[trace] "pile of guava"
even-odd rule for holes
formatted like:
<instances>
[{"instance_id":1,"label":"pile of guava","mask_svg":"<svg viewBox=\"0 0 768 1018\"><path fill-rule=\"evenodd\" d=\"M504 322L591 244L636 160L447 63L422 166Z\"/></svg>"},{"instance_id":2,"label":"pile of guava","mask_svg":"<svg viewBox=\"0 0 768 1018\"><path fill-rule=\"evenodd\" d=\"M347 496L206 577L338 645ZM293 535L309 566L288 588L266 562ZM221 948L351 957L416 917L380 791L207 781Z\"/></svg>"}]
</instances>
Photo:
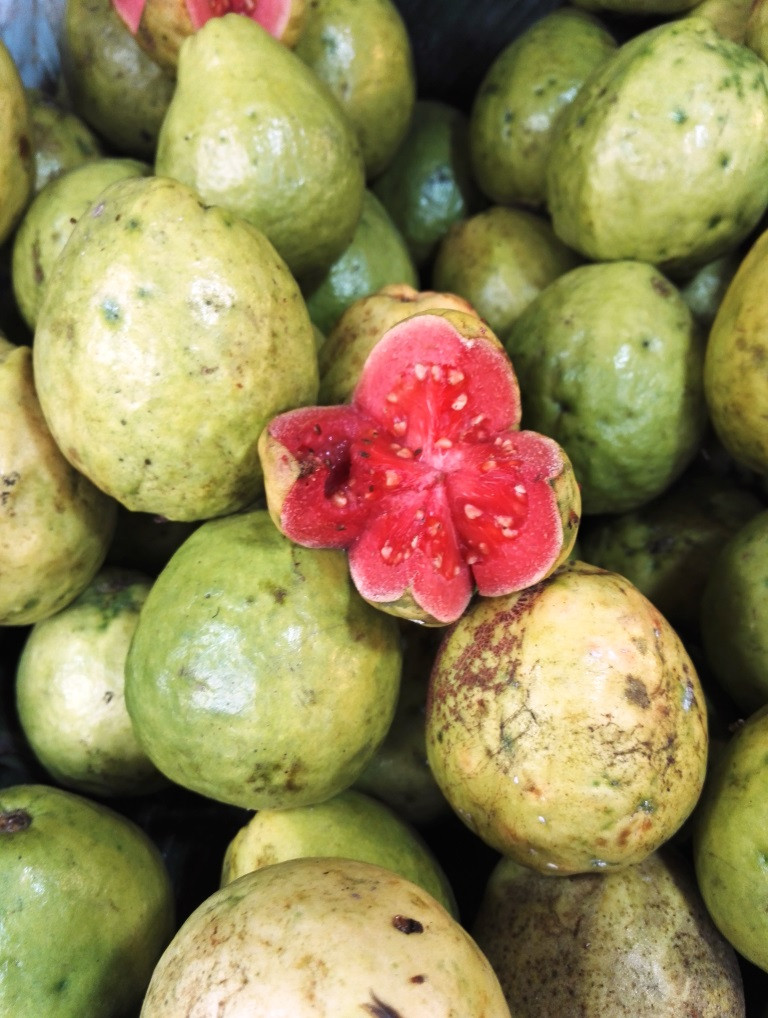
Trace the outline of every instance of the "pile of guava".
<instances>
[{"instance_id":1,"label":"pile of guava","mask_svg":"<svg viewBox=\"0 0 768 1018\"><path fill-rule=\"evenodd\" d=\"M398 0L63 0L0 19L0 1013L34 1018L363 1018L766 1018L768 1011L768 224L768 0L578 0L518 5Z\"/></svg>"}]
</instances>

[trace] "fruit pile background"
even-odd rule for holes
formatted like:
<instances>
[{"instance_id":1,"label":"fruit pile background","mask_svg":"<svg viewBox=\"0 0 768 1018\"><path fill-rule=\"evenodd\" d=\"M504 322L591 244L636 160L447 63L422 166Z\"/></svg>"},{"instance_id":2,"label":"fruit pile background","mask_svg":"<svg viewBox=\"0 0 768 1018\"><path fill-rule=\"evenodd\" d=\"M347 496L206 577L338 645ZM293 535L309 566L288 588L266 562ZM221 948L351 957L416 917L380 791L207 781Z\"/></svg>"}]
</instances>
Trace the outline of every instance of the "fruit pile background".
<instances>
[{"instance_id":1,"label":"fruit pile background","mask_svg":"<svg viewBox=\"0 0 768 1018\"><path fill-rule=\"evenodd\" d=\"M702 935L736 984L732 1018L768 1016L768 807L768 640L768 427L768 238L768 48L756 10L747 46L748 3L710 1L636 13L589 4L359 0L404 33L407 72L385 101L395 62L375 85L382 102L373 125L323 93L323 129L333 138L317 172L267 196L256 224L242 225L264 180L214 219L227 187L185 147L204 124L221 150L262 98L259 72L237 57L231 18L215 42L210 22L185 48L186 76L178 79L146 55L106 0L18 3L0 1L0 37L24 81L31 149L0 166L0 401L0 650L0 795L31 784L74 792L133 821L157 848L170 880L175 930L238 869L234 840L256 814L314 804L349 788L388 805L415 840L402 852L427 859L425 880L468 930L503 939L481 907L505 849L503 822L474 818L435 779L427 748L428 683L450 680L449 629L419 626L363 602L350 584L343 554L316 567L313 550L287 550L265 499L252 422L224 387L194 406L204 357L224 357L189 332L183 284L187 262L227 282L200 295L195 322L221 314L227 285L238 292L232 336L259 332L259 364L240 375L260 428L281 410L348 401L363 358L349 340L355 330L378 336L398 319L366 300L397 286L396 303L478 316L510 356L521 390L522 426L559 441L581 487L582 521L566 567L586 589L594 568L619 577L615 605L638 596L659 644L664 676L697 673L681 695L684 714L699 692L708 746L681 729L669 737L678 759L707 756L707 782L685 777L669 794L699 800L664 844L679 862L686 899L709 931L700 885L720 932ZM204 630L207 596L236 616L258 602L260 618L239 644L214 646L218 710L248 654L277 673L295 653L296 699L270 704L272 730L308 750L279 789L267 759L256 797L232 789L253 728L215 728L210 704L198 709L199 730L178 720L151 687L163 664ZM112 375L98 373L92 351L69 342L82 304L101 338L145 314L109 287L130 259L151 261L164 299L147 313L146 372L166 375L147 434L164 436L149 459L128 414L104 430L101 406L129 406L137 355L110 353ZM682 131L698 102L714 118L677 151L674 133L640 143L599 105L613 88L612 106L638 120L660 90L671 96L663 130ZM125 103L126 83L88 81L96 18L104 29L102 54L118 42L130 55L127 82L146 91ZM110 681L91 667L96 657L130 679L120 730L76 689ZM205 45L220 46L249 100L227 85L191 99ZM310 699L344 664L355 676L332 725L314 731ZM311 108L316 71L343 95L352 90L323 65L326 51L306 33L295 46L308 75L294 86ZM58 459L21 519L12 509L18 463L50 461ZM694 858L704 840L745 864L730 886ZM353 728L367 766L322 781ZM564 614L558 642L576 645L604 609L594 600L574 623ZM645 34L680 23L684 47L678 88L669 77L678 46ZM573 715L550 746L554 786L562 780ZM619 621L600 645L622 659L633 622ZM609 156L624 145L640 168L629 186ZM286 598L317 641L282 630ZM612 77L604 69L640 37L653 39ZM34 165L27 193L10 211L19 164ZM553 126L581 92L582 118L556 134ZM238 564L252 562L247 547L264 547L259 586ZM111 215L140 225L119 251ZM302 766L324 791L300 802ZM646 880L666 889L677 879L655 870L655 845ZM260 149L268 180L281 178L279 158ZM13 112L0 91L0 130L13 131ZM167 211L175 204L188 228L174 237ZM668 44L655 81L641 68ZM296 574L312 593L294 609ZM200 565L209 569L207 595L194 590ZM654 1013L675 1015L674 987ZM541 1013L509 999L512 1018ZM687 956L679 934L670 971ZM701 99L716 66L726 76ZM624 698L644 698L644 674ZM529 57L514 47L540 33ZM644 799L632 817L661 812ZM225 527L248 515L247 534ZM198 455L197 434L217 435ZM245 299L252 264L260 283ZM308 2L316 18L332 0ZM733 764L736 737L749 749ZM61 523L72 499L78 520ZM133 456L147 476L136 484ZM706 951L691 950L691 972ZM534 119L516 135L526 110Z\"/></svg>"}]
</instances>

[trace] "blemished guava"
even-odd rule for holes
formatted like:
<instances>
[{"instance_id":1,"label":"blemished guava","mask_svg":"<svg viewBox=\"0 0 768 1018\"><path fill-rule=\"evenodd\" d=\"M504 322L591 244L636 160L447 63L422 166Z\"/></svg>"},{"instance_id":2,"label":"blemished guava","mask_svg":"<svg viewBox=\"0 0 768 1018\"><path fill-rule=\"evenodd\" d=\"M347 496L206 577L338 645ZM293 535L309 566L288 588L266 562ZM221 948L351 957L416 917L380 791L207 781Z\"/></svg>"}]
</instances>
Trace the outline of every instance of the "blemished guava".
<instances>
[{"instance_id":1,"label":"blemished guava","mask_svg":"<svg viewBox=\"0 0 768 1018\"><path fill-rule=\"evenodd\" d=\"M127 818L97 802L51 785L16 785L0 791L0 896L2 900L3 964L0 968L0 1013L51 1018L133 1018L141 1002L156 963L175 931L175 908L171 881L161 854L148 836Z\"/></svg>"},{"instance_id":2,"label":"blemished guava","mask_svg":"<svg viewBox=\"0 0 768 1018\"><path fill-rule=\"evenodd\" d=\"M522 865L549 875L610 872L640 862L672 837L690 815L700 795L707 765L708 723L703 691L694 665L678 635L658 611L625 577L573 560L536 585L506 597L477 599L444 637L431 676L426 719L427 756L436 779L458 817L488 845Z\"/></svg>"},{"instance_id":3,"label":"blemished guava","mask_svg":"<svg viewBox=\"0 0 768 1018\"><path fill-rule=\"evenodd\" d=\"M768 973L768 872L765 832L768 827L768 769L765 764L768 753L768 707L763 707L750 716L735 732L719 756L705 787L693 818L693 855L698 885L712 919L721 932L742 956Z\"/></svg>"},{"instance_id":4,"label":"blemished guava","mask_svg":"<svg viewBox=\"0 0 768 1018\"><path fill-rule=\"evenodd\" d=\"M87 586L104 561L115 526L116 503L81 474L66 460L49 430L38 401L32 369L32 352L28 346L17 346L0 336L0 626L33 624L64 608Z\"/></svg>"},{"instance_id":5,"label":"blemished guava","mask_svg":"<svg viewBox=\"0 0 768 1018\"><path fill-rule=\"evenodd\" d=\"M555 122L564 107L573 100L585 80L618 46L607 25L592 15L566 6L542 16L501 49L488 68L474 95L470 112L469 139L472 170L481 189L493 202L503 205L544 206L546 198L546 175Z\"/></svg>"},{"instance_id":6,"label":"blemished guava","mask_svg":"<svg viewBox=\"0 0 768 1018\"><path fill-rule=\"evenodd\" d=\"M224 885L255 869L294 858L317 856L359 859L388 868L422 887L454 915L458 916L456 900L445 873L433 852L412 826L386 805L357 790L347 789L321 803L281 810L260 810L237 833L225 851L221 881Z\"/></svg>"},{"instance_id":7,"label":"blemished guava","mask_svg":"<svg viewBox=\"0 0 768 1018\"><path fill-rule=\"evenodd\" d=\"M77 220L89 209L104 188L115 181L132 176L148 175L152 170L147 163L127 158L95 158L82 165L62 172L37 194L28 206L14 235L11 262L13 291L19 311L30 329L34 330L45 289L54 263L67 241Z\"/></svg>"},{"instance_id":8,"label":"blemished guava","mask_svg":"<svg viewBox=\"0 0 768 1018\"><path fill-rule=\"evenodd\" d=\"M760 58L744 46L723 37L705 17L675 18L634 35L598 66L556 122L547 170L547 203L555 231L566 243L593 261L635 259L651 263L668 273L687 273L721 255L750 234L768 206L768 150L761 140L768 125L768 68Z\"/></svg>"},{"instance_id":9,"label":"blemished guava","mask_svg":"<svg viewBox=\"0 0 768 1018\"><path fill-rule=\"evenodd\" d=\"M416 75L411 41L398 5L391 0L311 0L303 27L296 44L296 52L329 87L340 103L353 126L361 147L367 179L375 179L391 162L408 129L416 100Z\"/></svg>"},{"instance_id":10,"label":"blemished guava","mask_svg":"<svg viewBox=\"0 0 768 1018\"><path fill-rule=\"evenodd\" d=\"M126 661L125 699L137 737L154 764L174 782L200 794L248 809L286 808L319 802L351 786L387 733L394 712L400 680L402 654L396 620L366 604L352 586L343 552L298 548L279 533L264 510L257 510L203 523L179 548L155 581L140 614Z\"/></svg>"},{"instance_id":11,"label":"blemished guava","mask_svg":"<svg viewBox=\"0 0 768 1018\"><path fill-rule=\"evenodd\" d=\"M641 862L617 872L551 879L503 857L494 867L487 882L471 932L495 969L515 1018L584 1015L618 1018L678 1018L685 1014L701 1018L745 1018L744 986L735 950L714 926L701 898L687 859L667 849L653 853Z\"/></svg>"},{"instance_id":12,"label":"blemished guava","mask_svg":"<svg viewBox=\"0 0 768 1018\"><path fill-rule=\"evenodd\" d=\"M182 926L156 966L141 1012L143 1018L185 1018L192 1013L211 1016L228 1012L253 1018L273 1018L278 1014L309 1018L319 1015L420 1016L427 1018L512 1018L494 971L466 930L429 893L394 872L364 861L334 858L301 858L278 863L249 873L208 897Z\"/></svg>"},{"instance_id":13,"label":"blemished guava","mask_svg":"<svg viewBox=\"0 0 768 1018\"><path fill-rule=\"evenodd\" d=\"M581 486L584 514L626 512L658 496L679 477L692 460L702 441L707 420L702 377L704 353L703 337L677 287L657 269L645 262L631 260L581 265L559 276L535 297L503 338L519 380L522 394L523 426L549 435L564 446Z\"/></svg>"},{"instance_id":14,"label":"blemished guava","mask_svg":"<svg viewBox=\"0 0 768 1018\"><path fill-rule=\"evenodd\" d=\"M38 759L57 784L85 795L104 798L146 794L166 786L168 780L156 769L138 743L124 701L124 673L126 654L142 607L152 583L149 577L135 570L112 568L102 568L75 600L54 615L35 624L28 634L17 663L15 691L20 727Z\"/></svg>"},{"instance_id":15,"label":"blemished guava","mask_svg":"<svg viewBox=\"0 0 768 1018\"><path fill-rule=\"evenodd\" d=\"M129 509L162 515L173 520L201 520L243 509L262 493L262 478L256 445L261 429L276 412L315 401L318 383L317 355L311 323L298 285L275 249L259 230L223 208L206 205L190 187L170 178L148 176L119 180L102 191L89 211L81 216L52 270L38 316L33 351L35 375L41 406L59 447L76 468Z\"/></svg>"},{"instance_id":16,"label":"blemished guava","mask_svg":"<svg viewBox=\"0 0 768 1018\"><path fill-rule=\"evenodd\" d=\"M220 205L255 225L268 237L296 277L325 271L350 243L360 216L365 185L364 167L357 138L350 122L329 89L298 56L249 18L231 14L213 18L183 43L179 57L177 85L159 134L154 171L180 180L195 189L205 203Z\"/></svg>"}]
</instances>

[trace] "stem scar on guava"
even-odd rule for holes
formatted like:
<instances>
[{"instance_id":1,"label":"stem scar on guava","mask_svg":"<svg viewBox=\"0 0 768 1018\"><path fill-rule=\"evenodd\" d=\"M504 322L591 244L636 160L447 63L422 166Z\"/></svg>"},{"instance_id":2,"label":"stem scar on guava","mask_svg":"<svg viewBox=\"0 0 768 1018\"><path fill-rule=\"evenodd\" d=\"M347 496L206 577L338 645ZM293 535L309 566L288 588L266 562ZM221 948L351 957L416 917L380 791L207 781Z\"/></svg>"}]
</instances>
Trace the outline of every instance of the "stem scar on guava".
<instances>
[{"instance_id":1,"label":"stem scar on guava","mask_svg":"<svg viewBox=\"0 0 768 1018\"><path fill-rule=\"evenodd\" d=\"M581 508L579 488L566 452L549 437L519 428L521 412L519 388L510 358L493 333L476 317L457 311L419 312L388 329L370 353L348 405L298 408L274 417L259 438L268 509L278 528L295 543L309 547L346 549L353 583L367 601L398 616L433 625L448 625L461 616L475 591L484 596L497 596L521 590L546 577L567 558L576 536Z\"/></svg>"}]
</instances>

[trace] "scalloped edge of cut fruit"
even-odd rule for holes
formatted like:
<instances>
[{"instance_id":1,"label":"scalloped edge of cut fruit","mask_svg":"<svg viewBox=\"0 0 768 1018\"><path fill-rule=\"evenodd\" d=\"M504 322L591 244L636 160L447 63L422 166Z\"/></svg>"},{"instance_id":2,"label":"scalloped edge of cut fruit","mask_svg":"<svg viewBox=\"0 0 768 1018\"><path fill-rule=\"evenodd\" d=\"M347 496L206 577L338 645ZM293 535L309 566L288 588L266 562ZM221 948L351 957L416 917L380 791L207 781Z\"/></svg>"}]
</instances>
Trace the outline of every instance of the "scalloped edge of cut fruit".
<instances>
[{"instance_id":1,"label":"scalloped edge of cut fruit","mask_svg":"<svg viewBox=\"0 0 768 1018\"><path fill-rule=\"evenodd\" d=\"M277 415L261 433L259 443L268 509L277 528L293 542L306 546L346 549L353 583L364 600L390 614L427 625L448 625L460 618L476 590L482 596L498 596L521 590L547 577L568 558L576 538L581 512L580 490L567 454L552 438L520 429L520 394L512 363L498 339L481 319L463 312L442 310L416 313L386 330L368 357L350 402L335 406L305 407Z\"/></svg>"},{"instance_id":2,"label":"scalloped edge of cut fruit","mask_svg":"<svg viewBox=\"0 0 768 1018\"><path fill-rule=\"evenodd\" d=\"M146 54L167 71L175 73L180 48L185 38L194 33L213 17L233 13L249 17L289 48L295 46L306 22L308 12L307 0L112 0L113 8Z\"/></svg>"}]
</instances>

